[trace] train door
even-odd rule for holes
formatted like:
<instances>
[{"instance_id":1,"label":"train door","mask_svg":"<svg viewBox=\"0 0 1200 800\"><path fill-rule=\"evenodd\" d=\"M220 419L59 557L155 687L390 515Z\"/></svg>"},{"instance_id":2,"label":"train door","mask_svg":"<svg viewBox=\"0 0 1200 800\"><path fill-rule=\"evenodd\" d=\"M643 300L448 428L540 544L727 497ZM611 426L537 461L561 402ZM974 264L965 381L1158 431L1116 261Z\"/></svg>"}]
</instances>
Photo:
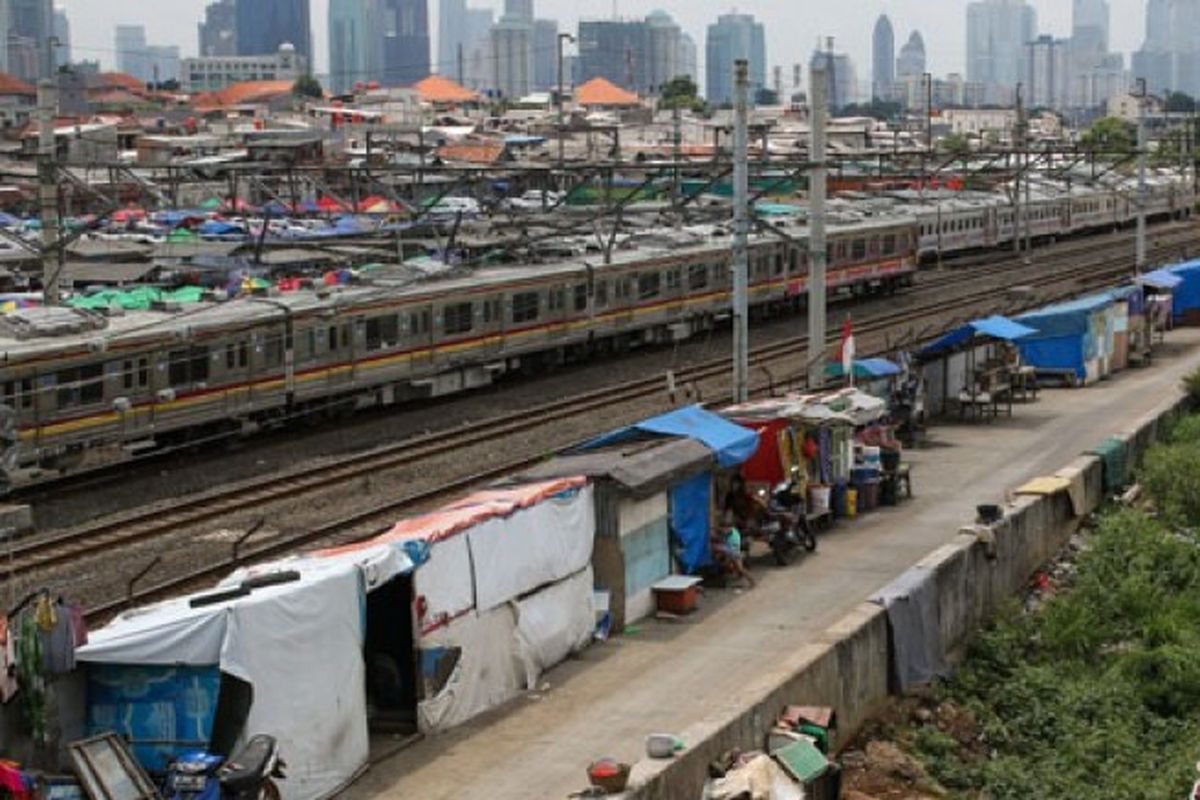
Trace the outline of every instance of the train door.
<instances>
[{"instance_id":1,"label":"train door","mask_svg":"<svg viewBox=\"0 0 1200 800\"><path fill-rule=\"evenodd\" d=\"M568 329L567 321L567 287L562 284L555 284L546 290L546 302L547 312L545 317L547 338L552 341L557 341L563 338Z\"/></svg>"},{"instance_id":2,"label":"train door","mask_svg":"<svg viewBox=\"0 0 1200 800\"><path fill-rule=\"evenodd\" d=\"M433 309L429 303L408 307L408 333L411 356L410 360L412 376L416 377L429 373L433 367L434 342L433 329Z\"/></svg>"}]
</instances>

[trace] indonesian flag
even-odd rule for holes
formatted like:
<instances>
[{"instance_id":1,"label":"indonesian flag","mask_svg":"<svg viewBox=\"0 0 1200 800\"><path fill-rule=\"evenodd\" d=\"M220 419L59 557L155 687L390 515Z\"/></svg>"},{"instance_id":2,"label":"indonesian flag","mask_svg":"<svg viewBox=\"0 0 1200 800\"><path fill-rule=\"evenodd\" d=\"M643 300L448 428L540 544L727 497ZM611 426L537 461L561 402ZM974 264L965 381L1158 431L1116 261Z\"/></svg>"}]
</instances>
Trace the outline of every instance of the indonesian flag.
<instances>
[{"instance_id":1,"label":"indonesian flag","mask_svg":"<svg viewBox=\"0 0 1200 800\"><path fill-rule=\"evenodd\" d=\"M843 326L841 342L839 348L839 356L843 370L850 384L853 385L854 377L855 341L851 316L847 315Z\"/></svg>"}]
</instances>

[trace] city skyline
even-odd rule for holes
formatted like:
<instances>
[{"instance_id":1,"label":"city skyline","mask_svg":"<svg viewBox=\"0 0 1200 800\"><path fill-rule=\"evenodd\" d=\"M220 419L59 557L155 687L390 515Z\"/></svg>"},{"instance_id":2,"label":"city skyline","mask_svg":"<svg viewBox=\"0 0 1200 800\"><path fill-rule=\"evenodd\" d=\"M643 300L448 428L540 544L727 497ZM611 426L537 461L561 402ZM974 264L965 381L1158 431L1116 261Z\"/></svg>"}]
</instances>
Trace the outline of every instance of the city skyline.
<instances>
[{"instance_id":1,"label":"city skyline","mask_svg":"<svg viewBox=\"0 0 1200 800\"><path fill-rule=\"evenodd\" d=\"M781 65L787 75L793 63L806 63L820 36L834 35L838 50L849 54L864 75L870 75L872 22L880 13L887 13L898 31L917 29L926 32L928 68L935 73L965 72L965 18L967 2L930 4L919 0L864 0L862 14L846 15L827 4L805 2L799 13L770 0L745 0L737 4L738 12L752 14L766 25L768 66ZM184 56L197 54L196 25L202 18L206 0L173 0L168 10L149 0L109 0L102 7L88 0L64 0L72 25L74 56L78 59L98 59L107 65L115 65L116 56L112 41L114 26L123 23L144 24L148 40L165 45L179 45ZM673 16L698 43L702 42L707 25L732 9L732 4L674 0L635 2L625 0L619 7L622 18L635 18L660 8ZM1144 0L1112 0L1112 50L1128 55L1141 46L1145 31ZM536 16L558 20L562 30L575 30L579 19L603 19L612 16L609 2L578 3L565 0L537 0ZM1071 3L1044 0L1030 3L1039 11L1039 32L1064 37L1071 33ZM312 36L316 73L328 72L329 58L327 28L328 0L312 0ZM429 3L431 37L436 41L437 2ZM502 9L502 0L478 1L471 7ZM703 75L705 68L703 51L697 69ZM796 30L796 16L803 18L803 29ZM435 50L433 62L441 60Z\"/></svg>"}]
</instances>

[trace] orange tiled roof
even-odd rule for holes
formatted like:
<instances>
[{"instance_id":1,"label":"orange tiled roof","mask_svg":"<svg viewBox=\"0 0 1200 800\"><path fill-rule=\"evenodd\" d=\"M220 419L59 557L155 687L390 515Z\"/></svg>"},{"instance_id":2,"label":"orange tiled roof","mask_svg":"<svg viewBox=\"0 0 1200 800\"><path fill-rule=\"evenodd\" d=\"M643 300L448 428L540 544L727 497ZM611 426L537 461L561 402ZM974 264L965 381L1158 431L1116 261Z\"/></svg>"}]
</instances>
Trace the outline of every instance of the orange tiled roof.
<instances>
[{"instance_id":1,"label":"orange tiled roof","mask_svg":"<svg viewBox=\"0 0 1200 800\"><path fill-rule=\"evenodd\" d=\"M294 83L290 81L251 81L234 84L219 91L197 94L193 104L199 108L217 108L264 102L292 93Z\"/></svg>"},{"instance_id":2,"label":"orange tiled roof","mask_svg":"<svg viewBox=\"0 0 1200 800\"><path fill-rule=\"evenodd\" d=\"M505 151L505 145L501 143L464 143L445 145L438 150L438 155L442 160L482 164L492 164L498 161Z\"/></svg>"},{"instance_id":3,"label":"orange tiled roof","mask_svg":"<svg viewBox=\"0 0 1200 800\"><path fill-rule=\"evenodd\" d=\"M466 103L479 101L478 93L468 89L444 76L432 75L414 84L421 102L443 104Z\"/></svg>"},{"instance_id":4,"label":"orange tiled roof","mask_svg":"<svg viewBox=\"0 0 1200 800\"><path fill-rule=\"evenodd\" d=\"M133 92L146 92L146 83L129 74L120 72L105 72L98 75L103 87L111 89L124 89Z\"/></svg>"},{"instance_id":5,"label":"orange tiled roof","mask_svg":"<svg viewBox=\"0 0 1200 800\"><path fill-rule=\"evenodd\" d=\"M11 74L0 72L0 95L9 96L25 96L36 97L37 91L35 87Z\"/></svg>"},{"instance_id":6,"label":"orange tiled roof","mask_svg":"<svg viewBox=\"0 0 1200 800\"><path fill-rule=\"evenodd\" d=\"M576 91L576 99L579 104L585 106L635 106L640 104L640 100L637 95L619 87L604 78L596 77L581 86Z\"/></svg>"}]
</instances>

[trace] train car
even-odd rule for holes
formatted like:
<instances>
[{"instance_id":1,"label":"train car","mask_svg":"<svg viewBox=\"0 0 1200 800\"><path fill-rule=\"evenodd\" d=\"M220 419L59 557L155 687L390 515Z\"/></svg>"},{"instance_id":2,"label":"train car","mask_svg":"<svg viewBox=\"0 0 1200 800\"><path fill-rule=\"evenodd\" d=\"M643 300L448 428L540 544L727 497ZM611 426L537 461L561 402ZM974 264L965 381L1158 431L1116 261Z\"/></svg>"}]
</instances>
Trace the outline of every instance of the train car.
<instances>
[{"instance_id":1,"label":"train car","mask_svg":"<svg viewBox=\"0 0 1200 800\"><path fill-rule=\"evenodd\" d=\"M0 475L5 486L125 460L137 454L207 436L240 434L305 418L409 399L437 397L486 385L507 372L586 357L595 352L682 340L708 329L730 314L730 238L718 231L695 234L684 231L669 242L618 250L607 262L600 255L545 265L488 268L452 277L409 284L324 288L107 315L70 308L30 308L0 317ZM914 220L900 217L829 228L827 285L832 296L892 291L910 282L915 263ZM807 230L784 227L780 233L752 236L749 251L750 302L756 315L798 307L808 289Z\"/></svg>"}]
</instances>

